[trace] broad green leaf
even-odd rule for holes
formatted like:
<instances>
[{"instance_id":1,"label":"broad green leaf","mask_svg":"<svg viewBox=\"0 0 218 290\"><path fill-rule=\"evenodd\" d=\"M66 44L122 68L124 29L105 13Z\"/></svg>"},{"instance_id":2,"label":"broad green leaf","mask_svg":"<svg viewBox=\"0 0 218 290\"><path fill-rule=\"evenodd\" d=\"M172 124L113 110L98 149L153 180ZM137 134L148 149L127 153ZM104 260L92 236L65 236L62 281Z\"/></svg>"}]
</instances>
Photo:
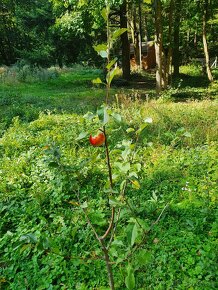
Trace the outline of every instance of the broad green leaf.
<instances>
[{"instance_id":1,"label":"broad green leaf","mask_svg":"<svg viewBox=\"0 0 218 290\"><path fill-rule=\"evenodd\" d=\"M140 183L136 180L131 180L131 181L133 188L138 189L140 189Z\"/></svg>"},{"instance_id":2,"label":"broad green leaf","mask_svg":"<svg viewBox=\"0 0 218 290\"><path fill-rule=\"evenodd\" d=\"M126 180L123 180L120 185L120 191L122 191L123 190L126 183Z\"/></svg>"},{"instance_id":3,"label":"broad green leaf","mask_svg":"<svg viewBox=\"0 0 218 290\"><path fill-rule=\"evenodd\" d=\"M106 125L109 121L109 115L107 111L107 107L104 107L104 116L103 125Z\"/></svg>"},{"instance_id":4,"label":"broad green leaf","mask_svg":"<svg viewBox=\"0 0 218 290\"><path fill-rule=\"evenodd\" d=\"M141 164L140 163L136 163L135 165L134 163L134 167L137 171L138 173L141 169Z\"/></svg>"},{"instance_id":5,"label":"broad green leaf","mask_svg":"<svg viewBox=\"0 0 218 290\"><path fill-rule=\"evenodd\" d=\"M132 265L128 265L127 270L127 275L125 279L125 282L127 289L132 290L135 288L135 279L134 272L131 266Z\"/></svg>"},{"instance_id":6,"label":"broad green leaf","mask_svg":"<svg viewBox=\"0 0 218 290\"><path fill-rule=\"evenodd\" d=\"M114 59L110 61L108 65L106 67L108 70L116 63L118 58L114 58Z\"/></svg>"},{"instance_id":7,"label":"broad green leaf","mask_svg":"<svg viewBox=\"0 0 218 290\"><path fill-rule=\"evenodd\" d=\"M116 238L115 238L113 242L110 244L112 245L120 247L123 247L124 246L123 241Z\"/></svg>"},{"instance_id":8,"label":"broad green leaf","mask_svg":"<svg viewBox=\"0 0 218 290\"><path fill-rule=\"evenodd\" d=\"M108 85L110 85L115 75L118 75L120 70L118 69L120 68L116 67L115 68L108 72L106 78L106 82L107 80Z\"/></svg>"},{"instance_id":9,"label":"broad green leaf","mask_svg":"<svg viewBox=\"0 0 218 290\"><path fill-rule=\"evenodd\" d=\"M93 46L95 50L95 51L99 53L101 51L107 51L108 48L106 44L98 44L97 46Z\"/></svg>"},{"instance_id":10,"label":"broad green leaf","mask_svg":"<svg viewBox=\"0 0 218 290\"><path fill-rule=\"evenodd\" d=\"M129 177L135 177L137 180L138 176L137 173L133 171L134 172L130 172L129 175Z\"/></svg>"},{"instance_id":11,"label":"broad green leaf","mask_svg":"<svg viewBox=\"0 0 218 290\"><path fill-rule=\"evenodd\" d=\"M123 166L122 164L121 170L122 172L127 173L130 169L130 163L129 162L125 163Z\"/></svg>"},{"instance_id":12,"label":"broad green leaf","mask_svg":"<svg viewBox=\"0 0 218 290\"><path fill-rule=\"evenodd\" d=\"M88 133L86 132L81 132L77 138L74 140L78 141L85 138L86 137Z\"/></svg>"},{"instance_id":13,"label":"broad green leaf","mask_svg":"<svg viewBox=\"0 0 218 290\"><path fill-rule=\"evenodd\" d=\"M103 58L107 58L108 56L108 52L106 51L101 51L97 53Z\"/></svg>"},{"instance_id":14,"label":"broad green leaf","mask_svg":"<svg viewBox=\"0 0 218 290\"><path fill-rule=\"evenodd\" d=\"M35 243L39 240L38 239L35 234L31 233L29 233L20 237L20 241L26 240L28 243Z\"/></svg>"},{"instance_id":15,"label":"broad green leaf","mask_svg":"<svg viewBox=\"0 0 218 290\"><path fill-rule=\"evenodd\" d=\"M143 123L145 124L140 125L139 129L135 132L138 134L139 134L148 126L147 123Z\"/></svg>"},{"instance_id":16,"label":"broad green leaf","mask_svg":"<svg viewBox=\"0 0 218 290\"><path fill-rule=\"evenodd\" d=\"M121 154L124 161L127 161L127 158L131 152L132 151L128 148L125 148L125 150L121 152L123 153Z\"/></svg>"},{"instance_id":17,"label":"broad green leaf","mask_svg":"<svg viewBox=\"0 0 218 290\"><path fill-rule=\"evenodd\" d=\"M155 202L159 201L158 200L158 198L156 194L156 191L153 191L152 194L151 200Z\"/></svg>"},{"instance_id":18,"label":"broad green leaf","mask_svg":"<svg viewBox=\"0 0 218 290\"><path fill-rule=\"evenodd\" d=\"M131 128L129 128L125 131L128 133L136 131L135 130L135 129L130 127Z\"/></svg>"},{"instance_id":19,"label":"broad green leaf","mask_svg":"<svg viewBox=\"0 0 218 290\"><path fill-rule=\"evenodd\" d=\"M93 79L92 82L94 84L101 84L102 82L103 81L99 78L95 78L97 79Z\"/></svg>"},{"instance_id":20,"label":"broad green leaf","mask_svg":"<svg viewBox=\"0 0 218 290\"><path fill-rule=\"evenodd\" d=\"M112 40L115 40L121 35L128 30L126 29L128 28L120 28L116 30L112 35Z\"/></svg>"},{"instance_id":21,"label":"broad green leaf","mask_svg":"<svg viewBox=\"0 0 218 290\"><path fill-rule=\"evenodd\" d=\"M133 246L138 235L138 231L137 224L135 223L132 230L131 245L132 246Z\"/></svg>"},{"instance_id":22,"label":"broad green leaf","mask_svg":"<svg viewBox=\"0 0 218 290\"><path fill-rule=\"evenodd\" d=\"M114 164L121 172L126 174L130 169L130 163L128 162L123 163L119 162L115 162Z\"/></svg>"},{"instance_id":23,"label":"broad green leaf","mask_svg":"<svg viewBox=\"0 0 218 290\"><path fill-rule=\"evenodd\" d=\"M101 14L105 21L107 21L108 15L107 8L104 7L101 12Z\"/></svg>"},{"instance_id":24,"label":"broad green leaf","mask_svg":"<svg viewBox=\"0 0 218 290\"><path fill-rule=\"evenodd\" d=\"M103 44L98 44L100 45L94 46L95 51L103 58L107 58L108 56L108 49L107 45Z\"/></svg>"}]
</instances>

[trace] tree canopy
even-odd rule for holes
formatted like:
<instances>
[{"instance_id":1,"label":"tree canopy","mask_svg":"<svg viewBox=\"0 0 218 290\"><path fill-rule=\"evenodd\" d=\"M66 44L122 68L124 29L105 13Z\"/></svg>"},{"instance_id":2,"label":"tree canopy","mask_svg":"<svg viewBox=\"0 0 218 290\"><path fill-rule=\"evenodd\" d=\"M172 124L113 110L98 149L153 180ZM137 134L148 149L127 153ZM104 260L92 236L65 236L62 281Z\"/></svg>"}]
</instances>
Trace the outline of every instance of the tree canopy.
<instances>
[{"instance_id":1,"label":"tree canopy","mask_svg":"<svg viewBox=\"0 0 218 290\"><path fill-rule=\"evenodd\" d=\"M123 26L128 27L128 33L114 46L115 52L119 57L123 46L122 53L128 61L129 50L125 51L129 43L133 43L136 63L140 66L142 60L141 51L142 43L154 39L156 43L156 53L160 49L159 54L160 58L158 63L158 55L156 55L157 64L162 61L160 65L166 67L163 74L162 87L167 83L170 65L174 65L174 74L178 74L180 65L196 58L204 58L206 53L213 57L217 56L218 42L218 3L214 0L126 0L95 1L85 0L44 0L40 1L34 0L1 0L0 7L0 39L1 43L0 52L0 64L9 65L23 59L31 63L44 66L55 65L63 66L78 62L83 62L89 64L94 64L100 61L92 46L107 40L105 23L101 13L106 4L111 8L109 17L111 31ZM207 48L202 38L203 33L205 37ZM126 18L126 25L123 21L123 14ZM161 31L156 31L158 26ZM160 47L157 44L161 41Z\"/></svg>"}]
</instances>

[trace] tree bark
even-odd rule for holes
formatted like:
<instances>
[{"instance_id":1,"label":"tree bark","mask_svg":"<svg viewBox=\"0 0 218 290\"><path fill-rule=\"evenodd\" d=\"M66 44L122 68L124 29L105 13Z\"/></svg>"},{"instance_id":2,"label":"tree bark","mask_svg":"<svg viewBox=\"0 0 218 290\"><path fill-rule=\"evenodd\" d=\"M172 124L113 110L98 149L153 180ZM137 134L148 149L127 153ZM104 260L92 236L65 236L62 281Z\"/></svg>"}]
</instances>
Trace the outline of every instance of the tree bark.
<instances>
[{"instance_id":1,"label":"tree bark","mask_svg":"<svg viewBox=\"0 0 218 290\"><path fill-rule=\"evenodd\" d=\"M170 72L171 74L170 70L172 63L172 28L173 14L174 0L172 0L170 1L169 14L169 18L168 35L168 47L165 59L164 76L164 89L166 89L169 84Z\"/></svg>"},{"instance_id":2,"label":"tree bark","mask_svg":"<svg viewBox=\"0 0 218 290\"><path fill-rule=\"evenodd\" d=\"M141 0L138 0L138 4L139 18L139 61L140 71L142 68L142 17L141 4Z\"/></svg>"},{"instance_id":3,"label":"tree bark","mask_svg":"<svg viewBox=\"0 0 218 290\"><path fill-rule=\"evenodd\" d=\"M211 83L213 80L213 78L210 66L209 49L208 50L207 37L206 26L208 10L208 0L205 0L204 3L203 15L202 24L202 29L203 45L205 57L205 65L208 79Z\"/></svg>"},{"instance_id":4,"label":"tree bark","mask_svg":"<svg viewBox=\"0 0 218 290\"><path fill-rule=\"evenodd\" d=\"M175 0L175 11L174 28L174 40L173 57L173 61L172 59L174 70L174 76L178 77L179 76L180 58L179 43L180 45L180 24L181 6L181 0Z\"/></svg>"},{"instance_id":5,"label":"tree bark","mask_svg":"<svg viewBox=\"0 0 218 290\"><path fill-rule=\"evenodd\" d=\"M128 33L126 30L121 36L121 40L122 58L122 62L123 78L127 80L131 79L130 78L130 46L128 37ZM124 0L121 6L120 7L120 28L127 28L127 4L126 0Z\"/></svg>"},{"instance_id":6,"label":"tree bark","mask_svg":"<svg viewBox=\"0 0 218 290\"><path fill-rule=\"evenodd\" d=\"M160 0L156 0L155 3L155 44L156 64L156 91L158 94L160 93L162 89L163 79L162 67L163 65L162 60L163 42L162 25L161 4Z\"/></svg>"}]
</instances>

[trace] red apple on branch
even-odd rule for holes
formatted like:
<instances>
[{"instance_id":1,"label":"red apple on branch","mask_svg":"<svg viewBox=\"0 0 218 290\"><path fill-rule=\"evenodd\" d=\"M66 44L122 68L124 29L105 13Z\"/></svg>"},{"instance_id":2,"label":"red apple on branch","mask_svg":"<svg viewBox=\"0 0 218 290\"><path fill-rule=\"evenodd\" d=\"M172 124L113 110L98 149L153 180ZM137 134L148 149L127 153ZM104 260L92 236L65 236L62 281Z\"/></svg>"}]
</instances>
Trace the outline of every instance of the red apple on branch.
<instances>
[{"instance_id":1,"label":"red apple on branch","mask_svg":"<svg viewBox=\"0 0 218 290\"><path fill-rule=\"evenodd\" d=\"M94 147L99 146L100 146L104 144L105 142L105 136L103 132L100 132L98 135L94 136L90 135L89 140L91 145L96 146Z\"/></svg>"}]
</instances>

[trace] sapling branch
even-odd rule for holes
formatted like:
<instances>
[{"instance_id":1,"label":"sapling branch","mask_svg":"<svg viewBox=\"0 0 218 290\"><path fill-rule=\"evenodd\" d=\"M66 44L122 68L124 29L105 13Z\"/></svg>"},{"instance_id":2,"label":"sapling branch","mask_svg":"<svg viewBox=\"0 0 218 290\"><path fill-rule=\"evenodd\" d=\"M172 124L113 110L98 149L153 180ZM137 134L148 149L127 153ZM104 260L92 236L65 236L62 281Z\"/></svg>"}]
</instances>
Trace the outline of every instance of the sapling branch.
<instances>
[{"instance_id":1,"label":"sapling branch","mask_svg":"<svg viewBox=\"0 0 218 290\"><path fill-rule=\"evenodd\" d=\"M85 208L82 208L84 214L86 218L87 222L91 228L93 232L101 247L104 254L104 258L106 265L108 276L110 288L112 290L116 289L114 287L114 282L112 268L111 261L110 263L109 251L105 245L104 241L105 240L100 237L99 236L87 213ZM81 204L79 196L79 193L77 193L77 197L80 204ZM109 231L109 228L108 229Z\"/></svg>"},{"instance_id":2,"label":"sapling branch","mask_svg":"<svg viewBox=\"0 0 218 290\"><path fill-rule=\"evenodd\" d=\"M110 186L110 194L113 195L113 186L112 171L110 159L109 149L108 146L106 130L106 128L104 125L103 130L105 137L105 148L106 156L108 171ZM100 239L103 240L108 236L112 229L114 224L115 209L113 206L111 209L111 217L109 225L106 231L105 231L104 235L101 236Z\"/></svg>"}]
</instances>

